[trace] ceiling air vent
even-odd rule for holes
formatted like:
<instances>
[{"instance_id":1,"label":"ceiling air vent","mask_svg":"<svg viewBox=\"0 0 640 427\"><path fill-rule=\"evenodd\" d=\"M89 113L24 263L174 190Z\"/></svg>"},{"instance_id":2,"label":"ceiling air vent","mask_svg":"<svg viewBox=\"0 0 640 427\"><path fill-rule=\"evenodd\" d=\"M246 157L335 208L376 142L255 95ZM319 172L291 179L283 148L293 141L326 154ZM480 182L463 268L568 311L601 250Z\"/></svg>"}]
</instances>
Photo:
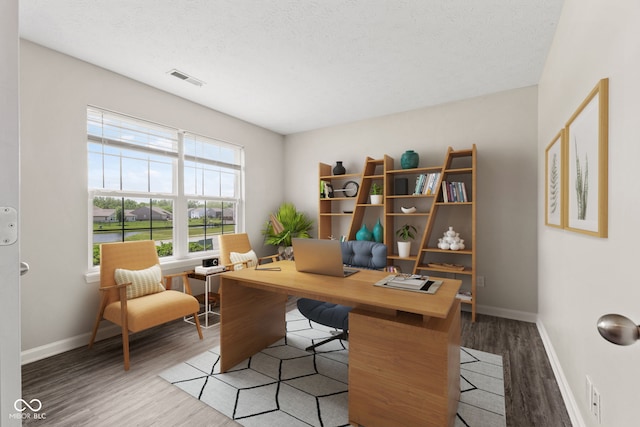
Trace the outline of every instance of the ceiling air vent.
<instances>
[{"instance_id":1,"label":"ceiling air vent","mask_svg":"<svg viewBox=\"0 0 640 427\"><path fill-rule=\"evenodd\" d=\"M188 82L192 84L200 87L204 85L204 82L176 69L171 70L167 73L175 77Z\"/></svg>"}]
</instances>

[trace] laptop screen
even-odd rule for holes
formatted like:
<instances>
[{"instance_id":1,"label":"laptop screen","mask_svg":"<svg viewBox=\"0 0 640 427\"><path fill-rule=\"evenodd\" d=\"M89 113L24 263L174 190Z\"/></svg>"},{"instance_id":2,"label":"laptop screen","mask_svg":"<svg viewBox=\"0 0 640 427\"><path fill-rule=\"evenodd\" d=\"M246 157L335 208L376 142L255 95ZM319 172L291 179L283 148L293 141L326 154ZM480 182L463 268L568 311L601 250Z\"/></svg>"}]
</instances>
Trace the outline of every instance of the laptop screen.
<instances>
[{"instance_id":1,"label":"laptop screen","mask_svg":"<svg viewBox=\"0 0 640 427\"><path fill-rule=\"evenodd\" d=\"M295 266L297 271L341 277L345 276L345 271L343 266L341 246L340 242L336 240L292 238ZM350 273L358 270L349 270Z\"/></svg>"}]
</instances>

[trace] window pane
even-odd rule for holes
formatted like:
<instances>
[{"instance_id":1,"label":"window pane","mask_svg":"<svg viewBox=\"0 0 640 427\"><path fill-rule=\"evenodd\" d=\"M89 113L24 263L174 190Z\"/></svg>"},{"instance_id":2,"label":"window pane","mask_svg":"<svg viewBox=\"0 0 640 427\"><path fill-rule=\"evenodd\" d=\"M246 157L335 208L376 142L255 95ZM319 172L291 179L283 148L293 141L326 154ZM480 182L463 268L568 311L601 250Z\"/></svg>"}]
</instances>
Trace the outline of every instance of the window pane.
<instances>
[{"instance_id":1,"label":"window pane","mask_svg":"<svg viewBox=\"0 0 640 427\"><path fill-rule=\"evenodd\" d=\"M221 195L223 197L234 198L238 197L237 188L238 181L237 176L238 173L235 171L230 173L228 172L221 174L221 183L220 181Z\"/></svg>"},{"instance_id":2,"label":"window pane","mask_svg":"<svg viewBox=\"0 0 640 427\"><path fill-rule=\"evenodd\" d=\"M93 202L93 221L94 265L99 264L99 250L97 251L99 244L104 243L127 241L155 240L160 254L162 248L164 256L171 255L173 251L173 223L172 218L173 202L169 200L122 198L116 197L94 197Z\"/></svg>"},{"instance_id":3,"label":"window pane","mask_svg":"<svg viewBox=\"0 0 640 427\"><path fill-rule=\"evenodd\" d=\"M240 178L240 167L241 149L226 143L203 137L189 134L185 134L184 140L185 148L185 177L184 190L185 194L212 197L237 198Z\"/></svg>"},{"instance_id":4,"label":"window pane","mask_svg":"<svg viewBox=\"0 0 640 427\"><path fill-rule=\"evenodd\" d=\"M127 191L149 192L148 175L148 162L140 159L126 158L122 158L122 190Z\"/></svg>"},{"instance_id":5,"label":"window pane","mask_svg":"<svg viewBox=\"0 0 640 427\"><path fill-rule=\"evenodd\" d=\"M203 195L216 197L220 197L220 175L218 170L205 169L203 177L204 181L203 182Z\"/></svg>"},{"instance_id":6,"label":"window pane","mask_svg":"<svg viewBox=\"0 0 640 427\"><path fill-rule=\"evenodd\" d=\"M149 177L150 183L150 191L157 193L166 193L168 194L173 193L173 174L174 166L173 162L162 161L164 162L157 161L159 162L151 162L150 165Z\"/></svg>"},{"instance_id":7,"label":"window pane","mask_svg":"<svg viewBox=\"0 0 640 427\"><path fill-rule=\"evenodd\" d=\"M230 202L195 200L188 200L189 242L189 252L200 252L206 250L219 250L217 236L222 233L233 233L237 232L235 224L235 209L236 203Z\"/></svg>"}]
</instances>

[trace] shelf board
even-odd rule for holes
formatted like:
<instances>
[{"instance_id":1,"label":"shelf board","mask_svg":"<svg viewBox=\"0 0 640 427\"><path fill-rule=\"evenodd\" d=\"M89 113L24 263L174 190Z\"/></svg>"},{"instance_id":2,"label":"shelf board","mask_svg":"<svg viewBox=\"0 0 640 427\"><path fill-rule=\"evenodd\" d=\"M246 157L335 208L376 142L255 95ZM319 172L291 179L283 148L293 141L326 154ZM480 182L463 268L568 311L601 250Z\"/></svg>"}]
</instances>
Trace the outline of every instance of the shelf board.
<instances>
[{"instance_id":1,"label":"shelf board","mask_svg":"<svg viewBox=\"0 0 640 427\"><path fill-rule=\"evenodd\" d=\"M403 257L401 257L396 253L392 254L387 256L388 259L403 260L415 262L417 258L417 256Z\"/></svg>"},{"instance_id":2,"label":"shelf board","mask_svg":"<svg viewBox=\"0 0 640 427\"><path fill-rule=\"evenodd\" d=\"M472 255L473 251L469 249L459 250L442 249L429 247L430 248L425 248L421 249L421 251L426 252L436 253L457 254Z\"/></svg>"},{"instance_id":3,"label":"shelf board","mask_svg":"<svg viewBox=\"0 0 640 427\"><path fill-rule=\"evenodd\" d=\"M382 207L385 205L383 204L377 204L365 203L361 203L363 204L358 204L355 206L360 206L377 207Z\"/></svg>"},{"instance_id":4,"label":"shelf board","mask_svg":"<svg viewBox=\"0 0 640 427\"><path fill-rule=\"evenodd\" d=\"M320 201L333 201L350 200L356 200L356 197L339 197L329 198L325 197L323 198L319 198Z\"/></svg>"},{"instance_id":5,"label":"shelf board","mask_svg":"<svg viewBox=\"0 0 640 427\"><path fill-rule=\"evenodd\" d=\"M380 174L378 175L366 175L362 177L365 179L382 179L384 178L384 174Z\"/></svg>"},{"instance_id":6,"label":"shelf board","mask_svg":"<svg viewBox=\"0 0 640 427\"><path fill-rule=\"evenodd\" d=\"M467 174L472 172L474 168L468 167L464 168L461 168L445 169L444 173L447 174Z\"/></svg>"},{"instance_id":7,"label":"shelf board","mask_svg":"<svg viewBox=\"0 0 640 427\"><path fill-rule=\"evenodd\" d=\"M353 214L351 213L321 213L318 215L323 216L329 216L327 217L334 216L350 216Z\"/></svg>"},{"instance_id":8,"label":"shelf board","mask_svg":"<svg viewBox=\"0 0 640 427\"><path fill-rule=\"evenodd\" d=\"M395 212L391 213L387 213L386 215L391 216L427 216L431 214L428 212L420 212L410 213L406 214L401 212Z\"/></svg>"},{"instance_id":9,"label":"shelf board","mask_svg":"<svg viewBox=\"0 0 640 427\"><path fill-rule=\"evenodd\" d=\"M472 275L472 271L469 267L468 269L466 266L464 270L449 269L445 268L430 267L427 265L422 264L417 266L417 270L425 270L441 272L446 273L462 274L467 275Z\"/></svg>"},{"instance_id":10,"label":"shelf board","mask_svg":"<svg viewBox=\"0 0 640 427\"><path fill-rule=\"evenodd\" d=\"M433 167L423 167L419 168L403 169L389 170L388 169L387 174L416 174L434 172L439 172L442 170L442 166L435 166Z\"/></svg>"},{"instance_id":11,"label":"shelf board","mask_svg":"<svg viewBox=\"0 0 640 427\"><path fill-rule=\"evenodd\" d=\"M446 202L438 201L434 203L440 206L466 205L470 206L473 205L473 202Z\"/></svg>"},{"instance_id":12,"label":"shelf board","mask_svg":"<svg viewBox=\"0 0 640 427\"><path fill-rule=\"evenodd\" d=\"M435 196L435 194L429 194L431 195L422 194L416 195L410 194L412 195L388 195L385 197L395 199L418 198L430 198Z\"/></svg>"},{"instance_id":13,"label":"shelf board","mask_svg":"<svg viewBox=\"0 0 640 427\"><path fill-rule=\"evenodd\" d=\"M328 175L320 176L321 181L322 180L330 180L349 179L359 179L362 175L358 173L349 173L351 174L333 175Z\"/></svg>"}]
</instances>

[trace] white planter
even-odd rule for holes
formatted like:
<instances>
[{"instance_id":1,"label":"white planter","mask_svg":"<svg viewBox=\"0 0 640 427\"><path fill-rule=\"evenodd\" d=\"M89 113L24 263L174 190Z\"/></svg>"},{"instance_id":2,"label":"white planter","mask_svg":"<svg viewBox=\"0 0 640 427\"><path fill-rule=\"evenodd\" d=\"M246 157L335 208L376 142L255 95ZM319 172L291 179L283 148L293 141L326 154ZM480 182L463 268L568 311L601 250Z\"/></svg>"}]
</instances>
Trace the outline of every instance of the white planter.
<instances>
[{"instance_id":1,"label":"white planter","mask_svg":"<svg viewBox=\"0 0 640 427\"><path fill-rule=\"evenodd\" d=\"M383 195L370 195L371 204L382 204L383 202Z\"/></svg>"},{"instance_id":2,"label":"white planter","mask_svg":"<svg viewBox=\"0 0 640 427\"><path fill-rule=\"evenodd\" d=\"M411 242L409 241L399 241L398 243L397 241L398 249L398 253L399 257L403 258L407 258L410 256Z\"/></svg>"}]
</instances>

